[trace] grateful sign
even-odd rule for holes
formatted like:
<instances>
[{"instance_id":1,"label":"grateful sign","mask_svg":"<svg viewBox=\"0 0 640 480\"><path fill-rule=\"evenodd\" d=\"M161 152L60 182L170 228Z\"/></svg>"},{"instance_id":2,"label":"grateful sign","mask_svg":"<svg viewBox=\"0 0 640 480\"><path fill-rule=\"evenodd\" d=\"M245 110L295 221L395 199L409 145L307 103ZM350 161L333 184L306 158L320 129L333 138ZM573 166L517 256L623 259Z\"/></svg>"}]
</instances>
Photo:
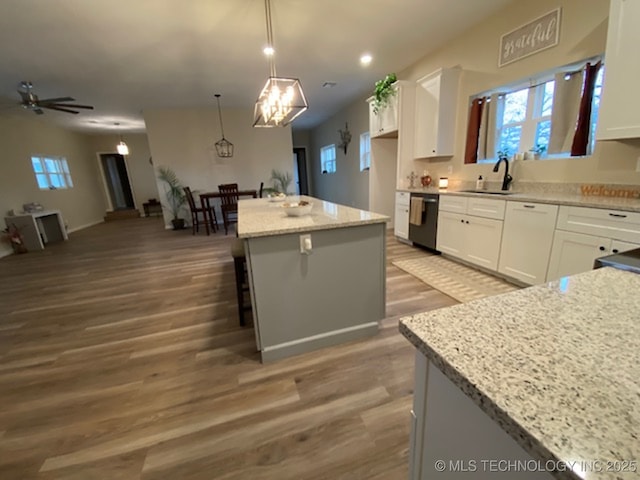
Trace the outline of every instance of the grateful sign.
<instances>
[{"instance_id":1,"label":"grateful sign","mask_svg":"<svg viewBox=\"0 0 640 480\"><path fill-rule=\"evenodd\" d=\"M560 21L560 15L561 9L559 8L501 36L498 66L501 67L551 47L557 45L559 41Z\"/></svg>"}]
</instances>

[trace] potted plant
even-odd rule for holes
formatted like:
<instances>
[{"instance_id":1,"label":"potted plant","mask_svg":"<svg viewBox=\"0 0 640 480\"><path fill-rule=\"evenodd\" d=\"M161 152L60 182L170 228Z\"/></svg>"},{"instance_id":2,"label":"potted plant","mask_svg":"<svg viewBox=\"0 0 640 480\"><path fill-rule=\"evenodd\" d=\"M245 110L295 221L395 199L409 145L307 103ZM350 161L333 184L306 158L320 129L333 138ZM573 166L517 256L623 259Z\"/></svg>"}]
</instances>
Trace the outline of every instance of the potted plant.
<instances>
[{"instance_id":1,"label":"potted plant","mask_svg":"<svg viewBox=\"0 0 640 480\"><path fill-rule=\"evenodd\" d=\"M375 83L373 106L373 111L376 115L384 108L388 105L390 98L396 94L396 90L392 85L397 81L397 77L395 73L389 73L384 79L380 80Z\"/></svg>"},{"instance_id":2,"label":"potted plant","mask_svg":"<svg viewBox=\"0 0 640 480\"><path fill-rule=\"evenodd\" d=\"M26 253L27 249L24 243L24 239L23 238L19 228L15 224L11 223L8 227L2 230L3 236L3 240L11 245L14 253Z\"/></svg>"},{"instance_id":3,"label":"potted plant","mask_svg":"<svg viewBox=\"0 0 640 480\"><path fill-rule=\"evenodd\" d=\"M167 167L162 167L158 167L158 179L165 183L164 188L167 203L162 205L173 215L172 222L174 230L185 229L185 220L179 216L186 201L186 198L183 187L177 177L174 171Z\"/></svg>"},{"instance_id":4,"label":"potted plant","mask_svg":"<svg viewBox=\"0 0 640 480\"><path fill-rule=\"evenodd\" d=\"M276 169L272 169L271 175L272 187L267 187L263 189L263 192L270 194L276 194L281 193L287 195L288 193L289 187L293 179L292 175L288 172L282 172Z\"/></svg>"},{"instance_id":5,"label":"potted plant","mask_svg":"<svg viewBox=\"0 0 640 480\"><path fill-rule=\"evenodd\" d=\"M543 156L546 151L546 146L542 144L538 144L536 145L530 149L530 152L532 152L534 156L534 159L539 159Z\"/></svg>"}]
</instances>

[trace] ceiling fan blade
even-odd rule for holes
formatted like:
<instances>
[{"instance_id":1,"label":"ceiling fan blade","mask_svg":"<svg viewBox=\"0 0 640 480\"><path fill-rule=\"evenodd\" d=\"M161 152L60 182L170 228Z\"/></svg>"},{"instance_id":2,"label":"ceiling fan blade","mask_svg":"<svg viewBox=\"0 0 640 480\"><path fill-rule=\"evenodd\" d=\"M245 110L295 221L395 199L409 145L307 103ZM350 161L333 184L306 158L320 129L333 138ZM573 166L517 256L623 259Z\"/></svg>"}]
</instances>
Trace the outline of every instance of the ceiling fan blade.
<instances>
[{"instance_id":1,"label":"ceiling fan blade","mask_svg":"<svg viewBox=\"0 0 640 480\"><path fill-rule=\"evenodd\" d=\"M67 102L71 102L75 101L75 99L71 97L60 97L56 98L51 98L39 100L39 103L52 103Z\"/></svg>"},{"instance_id":2,"label":"ceiling fan blade","mask_svg":"<svg viewBox=\"0 0 640 480\"><path fill-rule=\"evenodd\" d=\"M49 107L54 106L52 107L72 108L91 109L95 108L93 106L83 105L72 104L62 103L45 103L39 102L38 105L42 107Z\"/></svg>"},{"instance_id":3,"label":"ceiling fan blade","mask_svg":"<svg viewBox=\"0 0 640 480\"><path fill-rule=\"evenodd\" d=\"M71 110L67 108L63 108L55 106L49 105L40 105L40 107L49 109L54 110L65 112L73 114L78 114L79 112Z\"/></svg>"}]
</instances>

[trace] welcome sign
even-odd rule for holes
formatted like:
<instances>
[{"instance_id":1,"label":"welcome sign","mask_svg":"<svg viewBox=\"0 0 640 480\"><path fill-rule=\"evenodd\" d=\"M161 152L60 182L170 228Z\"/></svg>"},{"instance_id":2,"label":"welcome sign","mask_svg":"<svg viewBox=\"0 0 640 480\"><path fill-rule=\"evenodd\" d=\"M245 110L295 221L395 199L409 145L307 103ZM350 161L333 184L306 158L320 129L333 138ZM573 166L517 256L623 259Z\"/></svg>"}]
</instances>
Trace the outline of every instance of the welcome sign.
<instances>
[{"instance_id":1,"label":"welcome sign","mask_svg":"<svg viewBox=\"0 0 640 480\"><path fill-rule=\"evenodd\" d=\"M501 36L498 66L501 67L526 57L557 45L559 41L560 23L560 18L561 8L559 8Z\"/></svg>"}]
</instances>

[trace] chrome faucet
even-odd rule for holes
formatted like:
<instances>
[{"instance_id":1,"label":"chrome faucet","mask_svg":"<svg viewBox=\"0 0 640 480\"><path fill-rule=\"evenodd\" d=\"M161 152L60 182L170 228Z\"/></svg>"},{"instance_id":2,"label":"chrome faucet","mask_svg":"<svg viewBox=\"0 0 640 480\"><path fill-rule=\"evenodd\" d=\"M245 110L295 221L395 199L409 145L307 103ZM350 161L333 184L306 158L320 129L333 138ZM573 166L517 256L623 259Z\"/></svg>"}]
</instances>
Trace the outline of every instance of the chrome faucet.
<instances>
[{"instance_id":1,"label":"chrome faucet","mask_svg":"<svg viewBox=\"0 0 640 480\"><path fill-rule=\"evenodd\" d=\"M505 171L501 190L506 191L508 190L511 183L513 179L511 175L509 175L509 163L507 157L501 156L494 166L493 172L498 172L500 164L503 160L505 163Z\"/></svg>"}]
</instances>

